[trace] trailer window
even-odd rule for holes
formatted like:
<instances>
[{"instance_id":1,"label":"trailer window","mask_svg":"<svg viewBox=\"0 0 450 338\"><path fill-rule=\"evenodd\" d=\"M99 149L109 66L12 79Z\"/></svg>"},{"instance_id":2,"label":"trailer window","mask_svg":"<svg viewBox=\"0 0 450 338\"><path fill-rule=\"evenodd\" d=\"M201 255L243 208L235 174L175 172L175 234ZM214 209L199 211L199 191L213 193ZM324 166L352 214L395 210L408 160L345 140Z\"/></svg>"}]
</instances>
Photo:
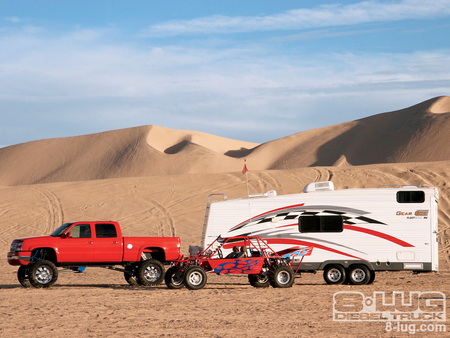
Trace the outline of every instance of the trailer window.
<instances>
[{"instance_id":1,"label":"trailer window","mask_svg":"<svg viewBox=\"0 0 450 338\"><path fill-rule=\"evenodd\" d=\"M397 192L397 202L400 203L423 203L425 200L425 193L422 191L401 191Z\"/></svg>"},{"instance_id":2,"label":"trailer window","mask_svg":"<svg viewBox=\"0 0 450 338\"><path fill-rule=\"evenodd\" d=\"M317 216L309 215L307 216L299 216L299 231L303 233L312 232L343 232L343 220L342 216Z\"/></svg>"},{"instance_id":3,"label":"trailer window","mask_svg":"<svg viewBox=\"0 0 450 338\"><path fill-rule=\"evenodd\" d=\"M117 237L117 233L114 224L97 224L95 225L96 233L96 237L99 238L112 238Z\"/></svg>"}]
</instances>

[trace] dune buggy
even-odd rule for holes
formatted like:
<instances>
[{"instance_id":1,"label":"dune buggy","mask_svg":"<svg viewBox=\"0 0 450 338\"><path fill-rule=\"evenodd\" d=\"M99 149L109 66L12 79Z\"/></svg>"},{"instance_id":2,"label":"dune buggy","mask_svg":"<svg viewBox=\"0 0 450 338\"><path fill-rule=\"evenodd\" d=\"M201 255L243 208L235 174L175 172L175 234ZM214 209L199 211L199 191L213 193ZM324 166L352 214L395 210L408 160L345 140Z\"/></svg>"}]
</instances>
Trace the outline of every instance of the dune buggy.
<instances>
[{"instance_id":1,"label":"dune buggy","mask_svg":"<svg viewBox=\"0 0 450 338\"><path fill-rule=\"evenodd\" d=\"M311 255L312 248L306 248L294 247L277 252L270 248L267 243L258 236L240 236L225 238L219 237L203 251L189 257L182 256L178 259L172 262L173 266L166 271L165 282L168 288L177 289L185 286L192 291L203 288L207 281L206 273L227 274L247 274L250 284L255 287L266 287L270 286L282 288L292 287L294 280L293 261L296 256ZM230 254L223 258L223 251L240 247L240 253ZM296 273L300 266L300 261Z\"/></svg>"}]
</instances>

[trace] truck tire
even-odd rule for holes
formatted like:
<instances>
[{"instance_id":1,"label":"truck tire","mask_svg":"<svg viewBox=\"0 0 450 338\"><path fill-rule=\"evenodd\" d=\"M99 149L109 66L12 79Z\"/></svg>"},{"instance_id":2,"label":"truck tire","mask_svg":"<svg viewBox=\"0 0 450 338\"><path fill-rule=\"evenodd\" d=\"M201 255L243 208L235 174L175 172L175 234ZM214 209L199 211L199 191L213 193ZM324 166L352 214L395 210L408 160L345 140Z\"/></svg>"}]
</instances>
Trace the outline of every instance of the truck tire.
<instances>
[{"instance_id":1,"label":"truck tire","mask_svg":"<svg viewBox=\"0 0 450 338\"><path fill-rule=\"evenodd\" d=\"M128 284L132 286L136 286L141 285L139 280L137 277L137 266L135 265L130 265L132 264L125 266L125 270L127 270L128 271L124 272L124 277Z\"/></svg>"},{"instance_id":2,"label":"truck tire","mask_svg":"<svg viewBox=\"0 0 450 338\"><path fill-rule=\"evenodd\" d=\"M283 265L278 265L273 272L270 277L270 283L272 287L285 288L292 287L292 286L294 282L294 274L293 270L289 266Z\"/></svg>"},{"instance_id":3,"label":"truck tire","mask_svg":"<svg viewBox=\"0 0 450 338\"><path fill-rule=\"evenodd\" d=\"M155 286L161 284L164 278L164 272L165 270L162 264L158 261L153 259L142 261L137 270L137 275L138 283L145 286Z\"/></svg>"},{"instance_id":4,"label":"truck tire","mask_svg":"<svg viewBox=\"0 0 450 338\"><path fill-rule=\"evenodd\" d=\"M27 288L31 287L31 284L29 278L29 266L25 265L21 265L18 270L17 275L19 282L23 287Z\"/></svg>"},{"instance_id":5,"label":"truck tire","mask_svg":"<svg viewBox=\"0 0 450 338\"><path fill-rule=\"evenodd\" d=\"M184 278L184 283L187 288L191 290L197 290L202 288L206 285L207 278L206 274L203 268L196 266L191 266L185 271Z\"/></svg>"},{"instance_id":6,"label":"truck tire","mask_svg":"<svg viewBox=\"0 0 450 338\"><path fill-rule=\"evenodd\" d=\"M336 284L334 285L343 284L346 280L346 274L345 270L342 266L337 264L333 264L326 267L324 271L323 277L326 283L329 284Z\"/></svg>"},{"instance_id":7,"label":"truck tire","mask_svg":"<svg viewBox=\"0 0 450 338\"><path fill-rule=\"evenodd\" d=\"M29 280L32 286L39 288L47 288L53 285L57 281L58 275L58 271L56 267L52 262L45 260L40 260L35 263L30 267L29 274Z\"/></svg>"},{"instance_id":8,"label":"truck tire","mask_svg":"<svg viewBox=\"0 0 450 338\"><path fill-rule=\"evenodd\" d=\"M363 285L368 284L371 278L371 271L364 265L353 265L349 270L349 275L348 277L350 284L357 285Z\"/></svg>"},{"instance_id":9,"label":"truck tire","mask_svg":"<svg viewBox=\"0 0 450 338\"><path fill-rule=\"evenodd\" d=\"M165 275L165 283L168 288L173 289L179 289L184 287L183 273L176 268L178 267L172 266L167 271Z\"/></svg>"},{"instance_id":10,"label":"truck tire","mask_svg":"<svg viewBox=\"0 0 450 338\"><path fill-rule=\"evenodd\" d=\"M248 277L249 283L254 287L269 287L270 285L270 280L269 276L260 274L249 274Z\"/></svg>"}]
</instances>

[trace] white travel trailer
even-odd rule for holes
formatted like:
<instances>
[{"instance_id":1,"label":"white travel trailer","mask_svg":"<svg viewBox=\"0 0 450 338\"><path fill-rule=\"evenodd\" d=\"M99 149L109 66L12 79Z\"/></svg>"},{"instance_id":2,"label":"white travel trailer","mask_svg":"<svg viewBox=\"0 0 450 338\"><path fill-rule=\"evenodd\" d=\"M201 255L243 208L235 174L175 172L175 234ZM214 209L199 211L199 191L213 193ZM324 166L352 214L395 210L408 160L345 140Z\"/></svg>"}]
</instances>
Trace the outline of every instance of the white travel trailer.
<instances>
[{"instance_id":1,"label":"white travel trailer","mask_svg":"<svg viewBox=\"0 0 450 338\"><path fill-rule=\"evenodd\" d=\"M437 189L424 186L386 186L373 189L352 189L334 190L333 182L317 182L305 186L304 193L278 196L275 191L251 196L247 199L229 200L222 194L224 201L211 201L213 195L209 195L202 237L204 248L212 243L219 235L223 238L242 235L258 235L277 251L297 246L301 248L314 248L309 256L304 256L299 268L300 256L294 267L300 272L313 272L323 269L325 281L329 284L339 284L347 282L353 284L365 284L372 283L375 277L375 271L389 271L410 270L416 272L438 271L438 204L439 194Z\"/></svg>"}]
</instances>

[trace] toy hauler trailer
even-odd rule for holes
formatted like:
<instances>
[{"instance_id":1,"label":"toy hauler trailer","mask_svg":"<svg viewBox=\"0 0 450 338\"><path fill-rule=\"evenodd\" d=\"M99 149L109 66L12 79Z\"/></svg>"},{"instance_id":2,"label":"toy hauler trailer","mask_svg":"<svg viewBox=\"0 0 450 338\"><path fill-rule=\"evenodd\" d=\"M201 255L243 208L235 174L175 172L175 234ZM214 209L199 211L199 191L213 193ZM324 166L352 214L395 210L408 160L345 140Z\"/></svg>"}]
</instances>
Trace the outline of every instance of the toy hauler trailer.
<instances>
[{"instance_id":1,"label":"toy hauler trailer","mask_svg":"<svg viewBox=\"0 0 450 338\"><path fill-rule=\"evenodd\" d=\"M294 272L298 267L298 272L313 272L323 269L325 281L329 284L339 284L343 283L360 284L372 283L375 277L375 271L394 271L409 270L415 272L438 271L438 204L439 194L437 189L425 186L386 186L373 189L350 189L334 190L333 182L317 182L306 185L303 193L277 196L276 191L270 191L266 194L250 195L248 199L229 200L223 195L224 201L211 201L213 194L208 198L208 202L202 236L202 244L205 248L219 236L224 237L258 235L277 251L296 246L300 248L313 247L311 254L304 257L299 268L300 258L294 268Z\"/></svg>"}]
</instances>

